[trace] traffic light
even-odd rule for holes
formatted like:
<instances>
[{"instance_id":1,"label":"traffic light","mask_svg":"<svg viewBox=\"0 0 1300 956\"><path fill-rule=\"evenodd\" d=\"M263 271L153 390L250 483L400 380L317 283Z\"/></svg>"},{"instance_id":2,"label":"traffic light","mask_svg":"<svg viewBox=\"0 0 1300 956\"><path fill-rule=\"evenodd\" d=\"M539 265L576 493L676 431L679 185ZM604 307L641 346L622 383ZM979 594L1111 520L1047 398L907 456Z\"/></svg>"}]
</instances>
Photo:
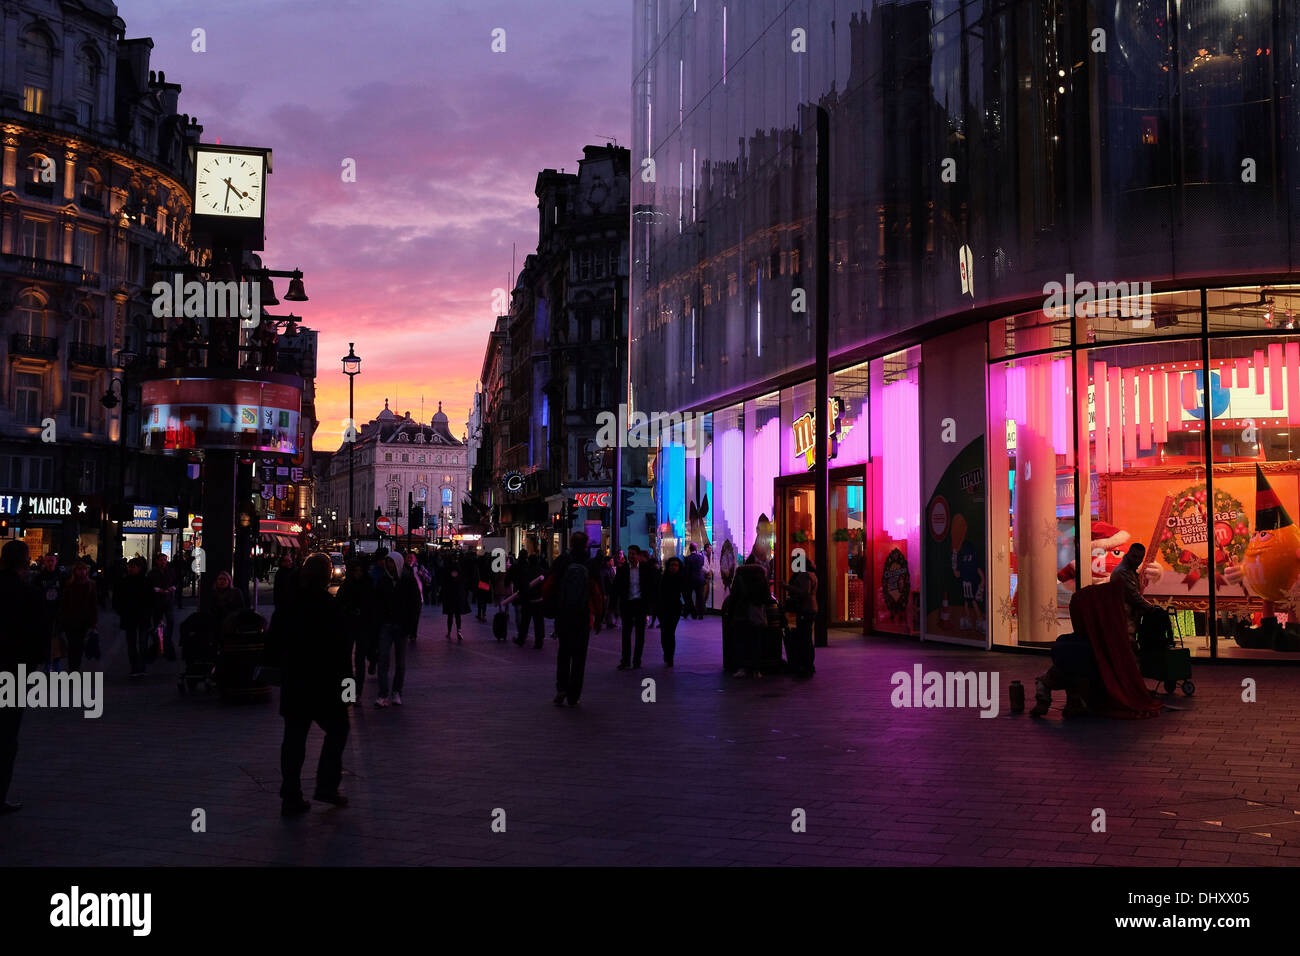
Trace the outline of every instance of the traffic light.
<instances>
[{"instance_id":1,"label":"traffic light","mask_svg":"<svg viewBox=\"0 0 1300 956\"><path fill-rule=\"evenodd\" d=\"M163 530L170 530L168 531L181 530L184 526L179 517L165 517L163 521Z\"/></svg>"},{"instance_id":2,"label":"traffic light","mask_svg":"<svg viewBox=\"0 0 1300 956\"><path fill-rule=\"evenodd\" d=\"M408 520L408 526L412 532L418 528L423 528L425 523L425 519L423 507L419 505L413 505L410 510Z\"/></svg>"},{"instance_id":3,"label":"traffic light","mask_svg":"<svg viewBox=\"0 0 1300 956\"><path fill-rule=\"evenodd\" d=\"M620 502L620 527L627 527L629 516L635 501L635 491L628 489L622 489Z\"/></svg>"}]
</instances>

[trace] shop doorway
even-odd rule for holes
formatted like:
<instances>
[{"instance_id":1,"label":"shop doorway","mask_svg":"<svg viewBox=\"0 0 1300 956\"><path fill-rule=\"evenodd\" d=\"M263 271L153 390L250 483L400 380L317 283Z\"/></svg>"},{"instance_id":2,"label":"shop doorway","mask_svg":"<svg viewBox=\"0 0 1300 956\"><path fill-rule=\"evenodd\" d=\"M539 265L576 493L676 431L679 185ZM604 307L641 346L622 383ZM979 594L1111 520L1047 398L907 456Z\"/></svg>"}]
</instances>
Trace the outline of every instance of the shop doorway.
<instances>
[{"instance_id":1,"label":"shop doorway","mask_svg":"<svg viewBox=\"0 0 1300 956\"><path fill-rule=\"evenodd\" d=\"M866 470L862 465L832 470L830 475L828 529L831 539L828 550L829 568L816 568L826 587L828 606L824 609L830 627L852 627L865 633L868 616L866 612L867 594L864 581L870 579L869 536L865 521L867 510ZM776 517L776 553L779 558L772 563L778 598L782 596L792 573L792 563L800 548L810 562L815 561L815 492L812 480L806 476L788 476L775 479L774 493Z\"/></svg>"}]
</instances>

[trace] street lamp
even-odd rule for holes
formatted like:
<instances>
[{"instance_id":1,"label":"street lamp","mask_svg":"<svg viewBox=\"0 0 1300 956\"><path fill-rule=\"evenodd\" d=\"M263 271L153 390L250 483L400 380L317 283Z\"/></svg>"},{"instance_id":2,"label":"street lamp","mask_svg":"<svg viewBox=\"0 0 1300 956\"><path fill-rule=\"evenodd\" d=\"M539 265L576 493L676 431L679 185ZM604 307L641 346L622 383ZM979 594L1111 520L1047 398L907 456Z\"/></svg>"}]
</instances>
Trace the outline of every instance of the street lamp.
<instances>
[{"instance_id":1,"label":"street lamp","mask_svg":"<svg viewBox=\"0 0 1300 956\"><path fill-rule=\"evenodd\" d=\"M122 413L119 425L118 451L119 467L119 476L117 486L118 493L124 495L125 491L126 464L125 449L128 414L134 407L127 403L126 381L129 370L139 356L133 351L125 348L118 351L116 358L117 366L123 370L121 376L111 378L108 388L101 398L101 405L110 412L122 403ZM119 542L123 558L125 550L123 542ZM113 389L114 385L118 386L115 394Z\"/></svg>"},{"instance_id":2,"label":"street lamp","mask_svg":"<svg viewBox=\"0 0 1300 956\"><path fill-rule=\"evenodd\" d=\"M354 498L354 453L357 436L357 432L354 414L354 378L359 374L361 359L354 352L354 343L349 342L349 354L342 358L343 373L349 377L349 435L349 455L348 464L349 470L347 526L348 543L355 551L355 541L353 533Z\"/></svg>"}]
</instances>

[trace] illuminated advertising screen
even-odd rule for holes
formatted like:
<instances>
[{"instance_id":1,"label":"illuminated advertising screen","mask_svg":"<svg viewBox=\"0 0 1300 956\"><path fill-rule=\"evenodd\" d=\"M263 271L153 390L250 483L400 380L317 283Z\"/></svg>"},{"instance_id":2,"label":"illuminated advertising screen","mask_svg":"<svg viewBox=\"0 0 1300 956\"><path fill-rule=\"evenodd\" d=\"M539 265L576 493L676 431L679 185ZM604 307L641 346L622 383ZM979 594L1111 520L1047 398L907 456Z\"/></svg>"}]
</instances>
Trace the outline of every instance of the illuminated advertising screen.
<instances>
[{"instance_id":1,"label":"illuminated advertising screen","mask_svg":"<svg viewBox=\"0 0 1300 956\"><path fill-rule=\"evenodd\" d=\"M240 379L170 378L143 383L142 389L143 407L141 441L144 448L154 451L201 449L232 449L297 455L300 450L301 389L291 385Z\"/></svg>"}]
</instances>

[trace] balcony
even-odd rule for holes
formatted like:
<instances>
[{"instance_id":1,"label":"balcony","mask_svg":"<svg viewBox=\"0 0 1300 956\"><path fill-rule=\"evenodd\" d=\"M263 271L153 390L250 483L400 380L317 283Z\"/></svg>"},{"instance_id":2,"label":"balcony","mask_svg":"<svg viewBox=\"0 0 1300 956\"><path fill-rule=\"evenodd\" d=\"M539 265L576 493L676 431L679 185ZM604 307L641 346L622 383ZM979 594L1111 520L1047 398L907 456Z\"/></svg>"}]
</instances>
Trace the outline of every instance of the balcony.
<instances>
[{"instance_id":1,"label":"balcony","mask_svg":"<svg viewBox=\"0 0 1300 956\"><path fill-rule=\"evenodd\" d=\"M58 347L57 339L48 337L14 333L11 338L10 348L11 354L38 358L53 359L57 357Z\"/></svg>"},{"instance_id":2,"label":"balcony","mask_svg":"<svg viewBox=\"0 0 1300 956\"><path fill-rule=\"evenodd\" d=\"M52 182L34 182L28 181L23 183L23 190L26 195L53 201L55 197L55 188L56 184Z\"/></svg>"},{"instance_id":3,"label":"balcony","mask_svg":"<svg viewBox=\"0 0 1300 956\"><path fill-rule=\"evenodd\" d=\"M80 267L61 262L13 254L0 254L0 270L15 273L30 279L77 285L82 283L83 271Z\"/></svg>"},{"instance_id":4,"label":"balcony","mask_svg":"<svg viewBox=\"0 0 1300 956\"><path fill-rule=\"evenodd\" d=\"M106 347L80 342L73 342L68 345L68 356L69 362L85 366L90 366L99 368L106 367Z\"/></svg>"}]
</instances>

